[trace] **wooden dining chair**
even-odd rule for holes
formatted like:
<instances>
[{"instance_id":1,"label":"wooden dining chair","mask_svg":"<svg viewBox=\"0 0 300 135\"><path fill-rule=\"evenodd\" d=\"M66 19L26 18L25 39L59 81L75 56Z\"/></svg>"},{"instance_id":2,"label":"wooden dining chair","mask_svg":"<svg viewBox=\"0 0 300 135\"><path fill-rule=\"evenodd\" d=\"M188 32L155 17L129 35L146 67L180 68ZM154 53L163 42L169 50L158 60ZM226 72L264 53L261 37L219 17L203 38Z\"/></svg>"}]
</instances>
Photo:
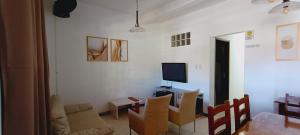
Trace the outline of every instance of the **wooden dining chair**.
<instances>
[{"instance_id":1,"label":"wooden dining chair","mask_svg":"<svg viewBox=\"0 0 300 135\"><path fill-rule=\"evenodd\" d=\"M225 104L220 105L215 107L209 106L208 109L208 117L209 131L209 135L230 135L231 133L231 122L230 109L230 105L229 101L225 101ZM217 116L224 111L225 115L225 116L214 118ZM215 131L220 128L219 127L223 126L224 124L226 128L219 131Z\"/></svg>"},{"instance_id":2,"label":"wooden dining chair","mask_svg":"<svg viewBox=\"0 0 300 135\"><path fill-rule=\"evenodd\" d=\"M300 118L300 101L299 104L298 106L290 106L290 100L292 100L292 98L298 98L296 97L291 96L287 93L286 92L285 101L285 108L284 113L285 111L285 116L293 117L298 118Z\"/></svg>"},{"instance_id":3,"label":"wooden dining chair","mask_svg":"<svg viewBox=\"0 0 300 135\"><path fill-rule=\"evenodd\" d=\"M246 124L251 120L250 112L250 108L249 97L248 95L244 95L244 97L240 99L234 99L233 102L234 109L235 123L235 130L237 130L244 126ZM241 106L244 105L244 108L241 109Z\"/></svg>"}]
</instances>

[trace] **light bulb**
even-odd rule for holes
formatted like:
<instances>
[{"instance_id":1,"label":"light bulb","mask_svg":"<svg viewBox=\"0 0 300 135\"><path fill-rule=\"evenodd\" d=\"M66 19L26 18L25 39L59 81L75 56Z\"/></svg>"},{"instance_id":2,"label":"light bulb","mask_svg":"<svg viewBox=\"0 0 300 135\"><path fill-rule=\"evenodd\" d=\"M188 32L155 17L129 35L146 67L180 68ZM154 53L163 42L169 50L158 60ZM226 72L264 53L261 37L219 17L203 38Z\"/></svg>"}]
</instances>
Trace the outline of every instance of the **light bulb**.
<instances>
[{"instance_id":1,"label":"light bulb","mask_svg":"<svg viewBox=\"0 0 300 135\"><path fill-rule=\"evenodd\" d=\"M288 7L284 7L282 11L283 14L288 14L289 12L289 8Z\"/></svg>"}]
</instances>

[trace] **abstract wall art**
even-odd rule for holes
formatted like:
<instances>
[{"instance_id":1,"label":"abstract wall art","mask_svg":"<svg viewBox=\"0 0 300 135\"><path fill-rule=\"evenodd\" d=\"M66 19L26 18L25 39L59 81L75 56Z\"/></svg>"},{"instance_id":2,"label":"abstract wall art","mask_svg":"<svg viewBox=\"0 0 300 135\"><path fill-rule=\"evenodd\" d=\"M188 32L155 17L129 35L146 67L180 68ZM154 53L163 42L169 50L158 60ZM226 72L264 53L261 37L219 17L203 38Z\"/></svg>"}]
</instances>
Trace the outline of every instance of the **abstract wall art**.
<instances>
[{"instance_id":1,"label":"abstract wall art","mask_svg":"<svg viewBox=\"0 0 300 135\"><path fill-rule=\"evenodd\" d=\"M277 26L276 39L276 59L277 61L292 60L298 60L299 56L300 34L300 23L292 23L294 24L281 25Z\"/></svg>"},{"instance_id":2,"label":"abstract wall art","mask_svg":"<svg viewBox=\"0 0 300 135\"><path fill-rule=\"evenodd\" d=\"M96 61L108 61L108 40L107 38L95 37L91 36L87 36L86 40L87 44L87 61L95 62Z\"/></svg>"},{"instance_id":3,"label":"abstract wall art","mask_svg":"<svg viewBox=\"0 0 300 135\"><path fill-rule=\"evenodd\" d=\"M127 62L128 60L128 40L112 39L111 40L111 61L114 62Z\"/></svg>"}]
</instances>

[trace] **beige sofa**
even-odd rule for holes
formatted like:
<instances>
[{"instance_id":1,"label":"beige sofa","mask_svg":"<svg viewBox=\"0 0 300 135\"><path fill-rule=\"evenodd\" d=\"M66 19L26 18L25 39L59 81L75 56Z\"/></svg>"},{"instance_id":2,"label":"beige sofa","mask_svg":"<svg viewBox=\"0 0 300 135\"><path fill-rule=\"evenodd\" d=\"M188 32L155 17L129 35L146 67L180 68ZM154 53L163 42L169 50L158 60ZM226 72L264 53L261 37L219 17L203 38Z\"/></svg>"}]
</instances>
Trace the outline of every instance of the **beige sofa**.
<instances>
[{"instance_id":1,"label":"beige sofa","mask_svg":"<svg viewBox=\"0 0 300 135\"><path fill-rule=\"evenodd\" d=\"M68 106L63 106L58 96L54 95L51 98L51 121L54 135L113 135L114 131L112 127L107 124L98 114L93 108L91 105L87 104L72 105Z\"/></svg>"}]
</instances>

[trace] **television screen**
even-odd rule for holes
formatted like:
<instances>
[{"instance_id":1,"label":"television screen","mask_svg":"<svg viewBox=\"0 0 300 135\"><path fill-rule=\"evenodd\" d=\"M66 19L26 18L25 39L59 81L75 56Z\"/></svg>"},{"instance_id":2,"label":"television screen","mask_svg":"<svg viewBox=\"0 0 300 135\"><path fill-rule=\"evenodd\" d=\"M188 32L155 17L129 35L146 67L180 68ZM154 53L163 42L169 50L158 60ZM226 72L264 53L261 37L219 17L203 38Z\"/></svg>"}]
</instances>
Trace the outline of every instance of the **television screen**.
<instances>
[{"instance_id":1,"label":"television screen","mask_svg":"<svg viewBox=\"0 0 300 135\"><path fill-rule=\"evenodd\" d=\"M187 83L186 70L186 63L162 63L162 70L163 80L179 82Z\"/></svg>"}]
</instances>

